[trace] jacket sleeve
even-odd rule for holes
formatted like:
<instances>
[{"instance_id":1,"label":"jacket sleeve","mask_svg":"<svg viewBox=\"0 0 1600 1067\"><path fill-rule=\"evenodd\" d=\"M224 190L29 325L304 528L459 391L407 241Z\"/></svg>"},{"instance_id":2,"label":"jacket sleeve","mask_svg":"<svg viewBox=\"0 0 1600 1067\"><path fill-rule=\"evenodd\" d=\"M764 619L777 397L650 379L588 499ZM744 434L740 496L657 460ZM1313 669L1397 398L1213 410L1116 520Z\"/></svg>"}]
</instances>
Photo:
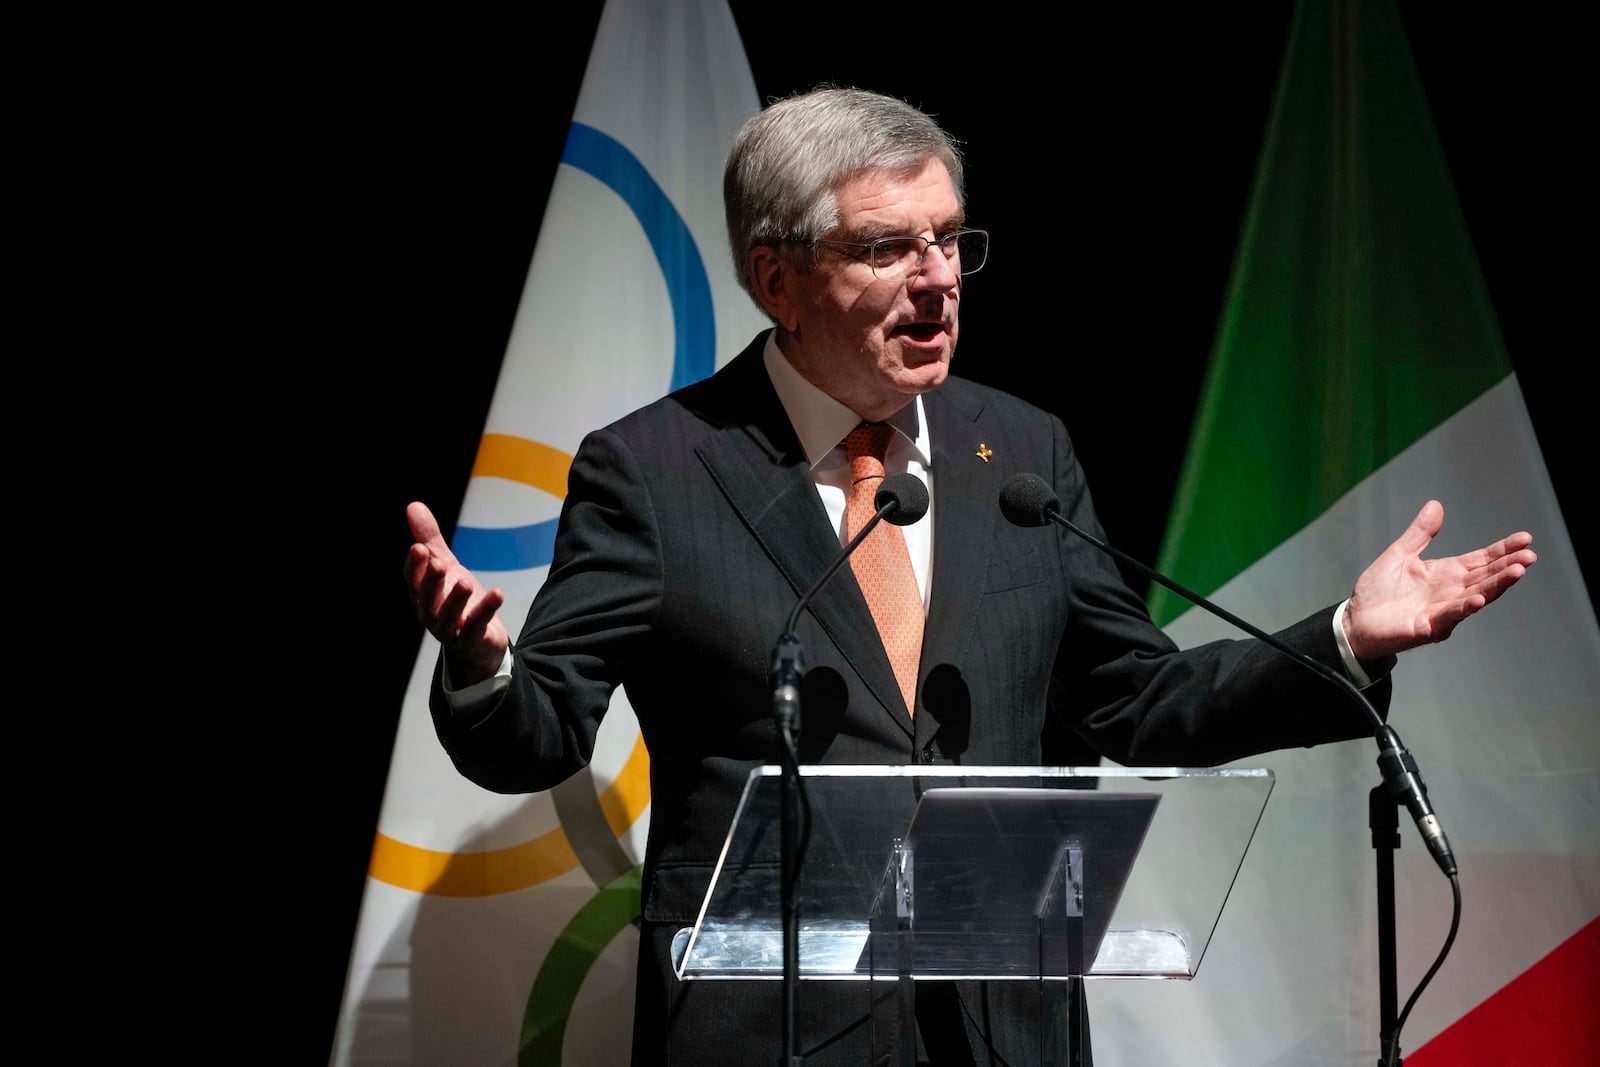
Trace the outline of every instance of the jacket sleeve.
<instances>
[{"instance_id":1,"label":"jacket sleeve","mask_svg":"<svg viewBox=\"0 0 1600 1067\"><path fill-rule=\"evenodd\" d=\"M599 429L586 438L573 461L550 570L513 645L511 678L497 699L469 716L452 712L444 697L437 665L429 705L439 740L460 773L482 787L507 794L549 789L587 765L614 689L624 681L659 616L662 592L660 541L649 494L632 453L612 431Z\"/></svg>"},{"instance_id":2,"label":"jacket sleeve","mask_svg":"<svg viewBox=\"0 0 1600 1067\"><path fill-rule=\"evenodd\" d=\"M1324 608L1272 636L1294 652L1292 656L1246 635L1180 650L1151 620L1144 604L1123 580L1110 555L1064 529L1056 545L1069 603L1067 626L1057 654L1048 738L1072 733L1107 758L1129 766L1209 766L1285 747L1309 746L1373 734L1375 725L1355 694L1297 660L1304 655L1344 676L1333 632L1333 607ZM1064 426L1052 420L1055 439L1053 481L1065 518L1100 540L1111 545L1096 516L1087 483ZM1361 693L1379 715L1386 714L1391 686L1387 677Z\"/></svg>"}]
</instances>

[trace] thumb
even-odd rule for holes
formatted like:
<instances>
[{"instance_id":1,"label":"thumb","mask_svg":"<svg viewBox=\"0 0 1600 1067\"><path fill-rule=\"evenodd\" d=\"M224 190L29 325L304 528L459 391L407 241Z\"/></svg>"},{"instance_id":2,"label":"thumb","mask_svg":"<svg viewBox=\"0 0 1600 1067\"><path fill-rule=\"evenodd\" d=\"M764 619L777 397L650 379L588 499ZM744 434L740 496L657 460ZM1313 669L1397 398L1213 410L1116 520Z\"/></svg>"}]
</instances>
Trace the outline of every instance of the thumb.
<instances>
[{"instance_id":1,"label":"thumb","mask_svg":"<svg viewBox=\"0 0 1600 1067\"><path fill-rule=\"evenodd\" d=\"M439 526L431 510L424 504L417 500L407 505L406 516L413 537L417 542L430 545L436 542L442 543L443 539Z\"/></svg>"},{"instance_id":2,"label":"thumb","mask_svg":"<svg viewBox=\"0 0 1600 1067\"><path fill-rule=\"evenodd\" d=\"M1406 530L1393 546L1410 555L1420 555L1442 528L1444 517L1443 505L1436 500L1429 500L1421 509Z\"/></svg>"}]
</instances>

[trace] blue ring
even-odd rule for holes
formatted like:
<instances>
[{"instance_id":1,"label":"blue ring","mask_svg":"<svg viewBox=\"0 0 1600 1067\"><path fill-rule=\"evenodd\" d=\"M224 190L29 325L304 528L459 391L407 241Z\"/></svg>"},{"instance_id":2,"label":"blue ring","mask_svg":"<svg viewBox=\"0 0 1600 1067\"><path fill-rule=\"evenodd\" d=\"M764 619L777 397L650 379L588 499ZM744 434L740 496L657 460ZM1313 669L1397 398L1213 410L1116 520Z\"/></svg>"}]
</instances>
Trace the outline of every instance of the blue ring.
<instances>
[{"instance_id":1,"label":"blue ring","mask_svg":"<svg viewBox=\"0 0 1600 1067\"><path fill-rule=\"evenodd\" d=\"M666 281L675 326L675 352L669 392L709 376L714 366L715 338L714 310L708 275L694 238L675 206L634 154L612 137L585 124L572 123L561 161L590 174L620 196L641 224ZM472 570L501 571L532 569L552 562L557 519L511 528L458 527L452 549L463 564Z\"/></svg>"}]
</instances>

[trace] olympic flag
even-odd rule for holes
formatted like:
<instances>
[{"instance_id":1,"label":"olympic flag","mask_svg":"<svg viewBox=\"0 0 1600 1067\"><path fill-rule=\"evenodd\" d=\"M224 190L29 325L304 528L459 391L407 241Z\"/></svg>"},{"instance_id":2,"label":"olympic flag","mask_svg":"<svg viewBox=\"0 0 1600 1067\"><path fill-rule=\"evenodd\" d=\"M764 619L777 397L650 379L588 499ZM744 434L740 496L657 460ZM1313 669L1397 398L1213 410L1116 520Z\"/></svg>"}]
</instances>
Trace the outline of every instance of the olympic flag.
<instances>
[{"instance_id":1,"label":"olympic flag","mask_svg":"<svg viewBox=\"0 0 1600 1067\"><path fill-rule=\"evenodd\" d=\"M503 614L514 634L547 572L570 459L584 433L708 374L734 356L766 323L731 276L721 198L721 167L734 132L760 106L748 62L726 0L606 0L451 547L466 565L508 594ZM648 762L632 712L620 690L603 725L589 769L554 790L520 797L488 793L459 776L433 735L426 698L438 643L425 637L404 700L332 1053L334 1066L622 1063L629 1058L639 867L649 817Z\"/></svg>"}]
</instances>

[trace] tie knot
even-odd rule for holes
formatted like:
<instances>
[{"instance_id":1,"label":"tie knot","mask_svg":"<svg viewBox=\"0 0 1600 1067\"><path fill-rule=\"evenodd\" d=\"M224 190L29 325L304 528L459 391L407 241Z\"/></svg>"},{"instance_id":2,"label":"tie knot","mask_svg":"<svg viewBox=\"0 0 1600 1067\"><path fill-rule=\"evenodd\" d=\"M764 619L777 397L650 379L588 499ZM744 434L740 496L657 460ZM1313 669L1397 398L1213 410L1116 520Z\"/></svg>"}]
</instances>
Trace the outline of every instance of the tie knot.
<instances>
[{"instance_id":1,"label":"tie knot","mask_svg":"<svg viewBox=\"0 0 1600 1067\"><path fill-rule=\"evenodd\" d=\"M894 431L888 423L871 423L863 422L846 436L845 443L854 480L884 476L884 460L888 444Z\"/></svg>"}]
</instances>

